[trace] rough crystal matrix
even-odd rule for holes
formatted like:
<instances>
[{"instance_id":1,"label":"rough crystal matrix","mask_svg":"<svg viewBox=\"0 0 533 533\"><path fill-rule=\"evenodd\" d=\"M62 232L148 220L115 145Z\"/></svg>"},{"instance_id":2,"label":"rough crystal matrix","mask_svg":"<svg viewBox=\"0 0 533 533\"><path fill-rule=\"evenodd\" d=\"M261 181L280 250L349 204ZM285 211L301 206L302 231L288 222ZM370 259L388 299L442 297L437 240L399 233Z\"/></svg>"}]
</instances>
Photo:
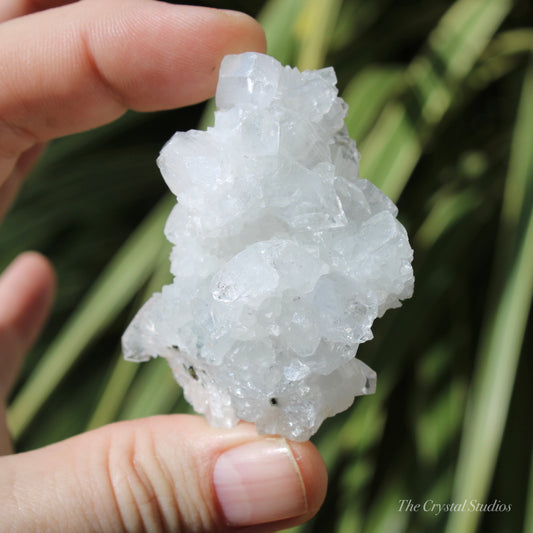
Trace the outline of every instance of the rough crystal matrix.
<instances>
[{"instance_id":1,"label":"rough crystal matrix","mask_svg":"<svg viewBox=\"0 0 533 533\"><path fill-rule=\"evenodd\" d=\"M307 440L326 418L348 408L356 395L374 393L376 373L355 357L359 344L372 338L371 326L375 318L413 294L412 252L405 229L396 219L397 206L369 182L358 177L359 154L344 125L347 106L337 93L334 69L300 72L259 53L227 56L222 63L216 97L215 126L205 131L177 132L164 147L158 161L163 176L178 201L168 219L164 233L174 246L171 256L173 283L152 296L132 321L123 338L124 357L133 362L161 356L166 358L188 401L214 425L230 427L240 419L255 422L260 433L279 434L293 440Z\"/></svg>"}]
</instances>

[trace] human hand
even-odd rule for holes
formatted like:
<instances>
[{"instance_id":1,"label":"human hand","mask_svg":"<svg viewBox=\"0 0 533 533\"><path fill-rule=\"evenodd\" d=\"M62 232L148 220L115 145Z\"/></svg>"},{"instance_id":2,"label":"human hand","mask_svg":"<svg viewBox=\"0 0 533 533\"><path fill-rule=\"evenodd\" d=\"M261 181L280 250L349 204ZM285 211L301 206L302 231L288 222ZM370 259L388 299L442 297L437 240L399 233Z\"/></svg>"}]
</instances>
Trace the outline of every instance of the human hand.
<instances>
[{"instance_id":1,"label":"human hand","mask_svg":"<svg viewBox=\"0 0 533 533\"><path fill-rule=\"evenodd\" d=\"M39 450L0 458L0 526L8 531L232 531L232 527L251 526L251 531L272 531L302 523L314 514L324 499L327 475L322 459L311 443L287 443L284 439L258 436L251 424L241 424L229 431L210 428L201 417L170 415L114 424ZM201 101L214 93L219 63L225 54L252 50L265 51L264 36L257 23L245 16L211 9L175 6L149 0L84 0L70 5L62 0L3 0L0 10L0 212L4 214L43 143L51 138L98 126L118 117L128 108L144 111L177 107ZM12 452L5 421L5 405L23 356L36 337L48 313L54 293L54 273L48 261L36 253L27 253L17 258L0 278L0 455Z\"/></svg>"}]
</instances>

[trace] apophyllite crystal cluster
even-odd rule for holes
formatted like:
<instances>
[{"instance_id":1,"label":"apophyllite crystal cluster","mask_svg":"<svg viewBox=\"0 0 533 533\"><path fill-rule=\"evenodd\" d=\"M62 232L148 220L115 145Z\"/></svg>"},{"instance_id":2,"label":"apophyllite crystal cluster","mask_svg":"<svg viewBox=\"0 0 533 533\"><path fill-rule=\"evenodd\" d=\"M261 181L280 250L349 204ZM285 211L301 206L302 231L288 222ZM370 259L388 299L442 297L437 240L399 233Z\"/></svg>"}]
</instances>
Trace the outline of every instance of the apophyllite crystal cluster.
<instances>
[{"instance_id":1,"label":"apophyllite crystal cluster","mask_svg":"<svg viewBox=\"0 0 533 533\"><path fill-rule=\"evenodd\" d=\"M158 160L163 177L178 201L168 219L164 233L172 244L171 269L175 281L152 296L132 321L122 340L126 359L139 362L158 356L166 358L188 401L214 425L228 427L242 420L254 422L261 433L278 434L294 440L307 440L326 418L350 407L355 396L374 392L376 374L355 356L359 345L372 338L371 327L374 319L412 295L414 279L411 264L413 253L404 227L396 220L397 206L368 181L358 178L359 154L344 125L347 106L338 95L333 68L301 72L263 54L247 53L228 56L222 62L216 97L215 125L206 131L177 132L164 147Z\"/></svg>"}]
</instances>

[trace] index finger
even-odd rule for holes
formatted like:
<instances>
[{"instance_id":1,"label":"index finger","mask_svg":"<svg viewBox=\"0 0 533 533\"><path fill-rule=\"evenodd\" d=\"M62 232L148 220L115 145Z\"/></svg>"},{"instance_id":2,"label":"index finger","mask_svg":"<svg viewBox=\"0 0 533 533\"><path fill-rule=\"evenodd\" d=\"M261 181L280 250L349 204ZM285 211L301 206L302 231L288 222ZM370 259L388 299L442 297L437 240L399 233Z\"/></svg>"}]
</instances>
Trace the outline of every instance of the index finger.
<instances>
[{"instance_id":1,"label":"index finger","mask_svg":"<svg viewBox=\"0 0 533 533\"><path fill-rule=\"evenodd\" d=\"M254 20L239 13L189 6L178 6L147 0L94 0L85 1L11 20L0 25L0 182L10 172L19 154L34 144L56 137L92 128L117 118L128 108L143 111L166 109L196 103L214 95L219 65L224 55L249 50L263 51L265 47L264 33Z\"/></svg>"}]
</instances>

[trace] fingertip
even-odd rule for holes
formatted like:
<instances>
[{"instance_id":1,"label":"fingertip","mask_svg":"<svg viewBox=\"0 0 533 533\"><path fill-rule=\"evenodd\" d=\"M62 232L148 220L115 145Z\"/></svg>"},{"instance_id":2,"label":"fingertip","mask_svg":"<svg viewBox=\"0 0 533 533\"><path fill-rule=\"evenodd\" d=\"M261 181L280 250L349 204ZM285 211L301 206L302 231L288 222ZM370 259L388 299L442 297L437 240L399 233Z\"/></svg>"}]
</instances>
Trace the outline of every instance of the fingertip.
<instances>
[{"instance_id":1,"label":"fingertip","mask_svg":"<svg viewBox=\"0 0 533 533\"><path fill-rule=\"evenodd\" d=\"M121 80L105 65L107 58L96 59L101 68L121 96L127 106L139 111L150 111L193 104L206 100L215 94L220 65L225 55L243 53L249 51L266 52L266 38L264 30L258 22L247 14L236 11L194 6L159 4L157 13L153 6L150 14L158 28L158 37L152 42L153 35L144 33L142 39L145 48L137 53L138 77L143 79L143 88L132 90L132 84L125 85L131 76L132 69L121 74ZM132 18L131 34L144 32L138 23L145 27L146 18ZM127 59L123 58L115 64L128 65ZM166 50L162 50L161 41L166 43Z\"/></svg>"},{"instance_id":2,"label":"fingertip","mask_svg":"<svg viewBox=\"0 0 533 533\"><path fill-rule=\"evenodd\" d=\"M3 320L16 330L19 337L25 340L25 344L32 343L47 315L55 293L56 279L54 268L48 259L40 253L33 251L28 251L19 255L11 264L2 276L2 283L3 309L9 315Z\"/></svg>"},{"instance_id":3,"label":"fingertip","mask_svg":"<svg viewBox=\"0 0 533 533\"><path fill-rule=\"evenodd\" d=\"M17 257L0 277L0 344L2 349L0 353L0 366L3 370L0 374L0 400L8 395L15 380L24 355L38 335L48 315L52 303L55 290L55 273L49 261L43 256L36 252L25 252Z\"/></svg>"},{"instance_id":4,"label":"fingertip","mask_svg":"<svg viewBox=\"0 0 533 533\"><path fill-rule=\"evenodd\" d=\"M256 437L250 441L228 449L218 457L213 472L214 487L224 520L230 526L247 528L254 533L276 531L304 523L315 515L324 500L327 483L327 475L324 463L316 448L310 443L293 443L274 436Z\"/></svg>"},{"instance_id":5,"label":"fingertip","mask_svg":"<svg viewBox=\"0 0 533 533\"><path fill-rule=\"evenodd\" d=\"M201 46L196 47L197 52L188 68L189 72L193 74L188 88L183 86L179 88L184 92L181 96L186 102L197 103L214 96L218 81L220 65L226 55L248 52L255 52L266 53L267 47L265 32L259 23L249 15L238 11L206 8L196 8L204 26L211 30L203 33ZM177 93L174 89L174 98Z\"/></svg>"},{"instance_id":6,"label":"fingertip","mask_svg":"<svg viewBox=\"0 0 533 533\"><path fill-rule=\"evenodd\" d=\"M242 48L241 52L249 51L253 51L262 53L266 53L267 45L265 32L259 22L252 17L242 12L233 10L221 10L219 12L233 20L237 24L242 26L243 30L243 35L246 35L247 39L241 43Z\"/></svg>"},{"instance_id":7,"label":"fingertip","mask_svg":"<svg viewBox=\"0 0 533 533\"><path fill-rule=\"evenodd\" d=\"M50 260L41 253L37 251L30 250L22 253L14 260L23 264L28 276L32 276L36 284L50 297L53 295L56 285L56 275L55 270Z\"/></svg>"}]
</instances>

